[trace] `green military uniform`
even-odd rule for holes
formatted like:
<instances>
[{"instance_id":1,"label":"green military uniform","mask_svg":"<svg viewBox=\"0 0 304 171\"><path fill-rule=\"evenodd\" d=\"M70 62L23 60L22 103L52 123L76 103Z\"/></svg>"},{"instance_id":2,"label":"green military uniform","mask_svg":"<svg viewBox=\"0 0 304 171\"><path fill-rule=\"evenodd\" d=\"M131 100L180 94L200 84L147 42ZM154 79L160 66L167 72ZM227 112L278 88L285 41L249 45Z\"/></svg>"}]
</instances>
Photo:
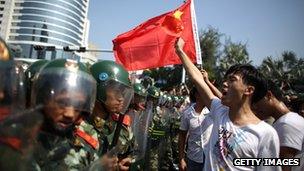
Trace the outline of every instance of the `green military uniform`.
<instances>
[{"instance_id":1,"label":"green military uniform","mask_svg":"<svg viewBox=\"0 0 304 171\"><path fill-rule=\"evenodd\" d=\"M179 163L179 159L178 161L179 155L178 157L179 152L178 143L178 136L180 124L181 121L180 120L181 118L180 113L176 107L173 107L171 110L172 115L171 120L171 133L170 137L171 141L172 154L173 158L172 162L174 167L177 168L177 167Z\"/></svg>"},{"instance_id":2,"label":"green military uniform","mask_svg":"<svg viewBox=\"0 0 304 171\"><path fill-rule=\"evenodd\" d=\"M93 119L93 123L92 123L97 131L100 138L103 142L102 146L102 150L100 153L101 155L107 152L109 152L115 155L118 155L119 158L123 158L130 154L132 146L134 142L134 138L129 124L123 124L123 126L120 133L119 140L118 144L120 145L119 148L113 149L113 151L111 151L110 146L113 139L114 133L115 130L117 125L117 121L113 120L111 116L109 118L105 120L98 117L94 117Z\"/></svg>"},{"instance_id":3,"label":"green military uniform","mask_svg":"<svg viewBox=\"0 0 304 171\"><path fill-rule=\"evenodd\" d=\"M72 130L64 136L59 136L45 132L40 132L37 139L37 148L34 155L36 161L38 165L35 167L39 167L42 170L55 170L53 169L62 170L81 170L86 168L90 166L94 161L98 159L99 142L97 136L97 132L94 130L93 126L83 121L80 125L76 126L75 130Z\"/></svg>"},{"instance_id":4,"label":"green military uniform","mask_svg":"<svg viewBox=\"0 0 304 171\"><path fill-rule=\"evenodd\" d=\"M9 48L4 41L0 37L0 170L16 170L21 171L26 170L30 170L31 166L33 148L32 141L36 135L35 131L40 125L42 121L42 116L36 113L33 113L29 111L24 111L24 98L21 96L24 95L21 91L18 76L17 70L10 52Z\"/></svg>"},{"instance_id":5,"label":"green military uniform","mask_svg":"<svg viewBox=\"0 0 304 171\"><path fill-rule=\"evenodd\" d=\"M32 170L33 151L34 147L33 142L36 135L36 131L41 125L43 119L40 113L35 112L31 111L27 111L21 114L13 114L8 117L0 123L0 170L16 170L20 171L27 170Z\"/></svg>"},{"instance_id":6,"label":"green military uniform","mask_svg":"<svg viewBox=\"0 0 304 171\"><path fill-rule=\"evenodd\" d=\"M147 122L149 118L148 113L145 113L145 109L146 99L147 93L145 88L142 84L138 83L134 83L133 85L134 93L134 97L131 104L130 105L129 109L128 114L131 118L132 122L132 126L131 127L134 134L134 146L132 155L134 159L133 158L134 161L131 166L130 169L131 171L136 170L143 170L144 168L144 158L146 150L146 145L148 133L148 127Z\"/></svg>"},{"instance_id":7,"label":"green military uniform","mask_svg":"<svg viewBox=\"0 0 304 171\"><path fill-rule=\"evenodd\" d=\"M128 72L120 65L112 61L108 61L104 61L98 62L92 65L90 69L93 76L97 82L97 101L100 105L103 111L96 111L90 118L89 122L93 125L100 135L104 140L102 147L103 154L106 153L113 155L117 155L121 159L126 157L130 154L132 149L132 145L134 141L133 134L131 130L131 121L129 116L125 114L124 119L122 124L119 120L126 112L133 96L133 89L130 81ZM111 106L113 103L118 105ZM119 142L114 142L114 140Z\"/></svg>"},{"instance_id":8,"label":"green military uniform","mask_svg":"<svg viewBox=\"0 0 304 171\"><path fill-rule=\"evenodd\" d=\"M164 155L164 149L163 151L165 137L166 133L165 122L164 118L162 118L162 112L158 106L159 100L161 94L159 89L153 86L150 86L147 90L148 94L147 103L147 110L152 110L152 116L149 131L147 150L148 150L145 157L145 170L159 170L161 162L160 161ZM148 113L150 112L145 112Z\"/></svg>"},{"instance_id":9,"label":"green military uniform","mask_svg":"<svg viewBox=\"0 0 304 171\"><path fill-rule=\"evenodd\" d=\"M38 75L33 79L33 83L31 101L31 106L41 106L41 110L39 110L44 117L44 121L35 142L34 160L33 164L34 170L80 170L88 168L92 162L98 159L99 142L97 137L97 133L92 126L80 119L87 117L92 113L95 100L96 88L96 82L88 72L83 64L72 60L64 59L57 59L48 63L40 70ZM66 126L59 126L65 123ZM65 114L69 111L69 115ZM57 118L63 118L58 120Z\"/></svg>"}]
</instances>

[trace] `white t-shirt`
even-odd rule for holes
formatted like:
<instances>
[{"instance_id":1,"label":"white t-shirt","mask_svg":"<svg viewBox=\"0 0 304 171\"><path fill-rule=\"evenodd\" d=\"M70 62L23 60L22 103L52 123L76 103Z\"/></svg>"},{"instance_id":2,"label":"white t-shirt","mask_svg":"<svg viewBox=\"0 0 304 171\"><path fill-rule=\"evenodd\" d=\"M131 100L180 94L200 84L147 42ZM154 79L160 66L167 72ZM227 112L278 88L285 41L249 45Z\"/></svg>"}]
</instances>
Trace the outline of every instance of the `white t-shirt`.
<instances>
[{"instance_id":1,"label":"white t-shirt","mask_svg":"<svg viewBox=\"0 0 304 171\"><path fill-rule=\"evenodd\" d=\"M293 112L290 112L280 117L277 121L273 123L273 126L278 133L280 141L280 146L290 147L295 149L299 151L295 157L300 159L301 162L300 167L294 166L292 170L296 170L303 171L304 169L304 118L302 117L298 114Z\"/></svg>"},{"instance_id":2,"label":"white t-shirt","mask_svg":"<svg viewBox=\"0 0 304 171\"><path fill-rule=\"evenodd\" d=\"M211 136L208 144L205 149L206 158L205 163L204 170L250 170L280 170L280 167L275 167L263 166L263 163L259 166L233 166L233 158L275 158L279 157L279 139L277 134L273 127L263 121L257 124L251 124L244 126L240 127L233 124L229 117L229 108L221 104L221 101L217 98L213 99L211 104L210 115L213 120L213 127Z\"/></svg>"},{"instance_id":3,"label":"white t-shirt","mask_svg":"<svg viewBox=\"0 0 304 171\"><path fill-rule=\"evenodd\" d=\"M199 163L203 163L204 161L204 155L203 150L204 146L206 143L205 137L209 137L212 128L212 124L211 120L208 116L209 111L208 108L204 108L200 114L196 113L195 108L194 110L195 104L191 104L187 109L186 108L182 114L181 121L180 130L187 131L188 131L188 140L187 157L192 160Z\"/></svg>"}]
</instances>

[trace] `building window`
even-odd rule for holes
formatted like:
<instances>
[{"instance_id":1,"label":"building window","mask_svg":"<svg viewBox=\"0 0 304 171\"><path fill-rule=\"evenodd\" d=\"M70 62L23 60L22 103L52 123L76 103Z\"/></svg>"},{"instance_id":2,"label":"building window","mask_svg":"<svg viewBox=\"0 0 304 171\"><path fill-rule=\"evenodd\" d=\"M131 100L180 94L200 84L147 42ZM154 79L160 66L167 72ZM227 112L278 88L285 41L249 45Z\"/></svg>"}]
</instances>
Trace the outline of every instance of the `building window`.
<instances>
[{"instance_id":1,"label":"building window","mask_svg":"<svg viewBox=\"0 0 304 171\"><path fill-rule=\"evenodd\" d=\"M3 14L0 14L0 18L4 17L3 16Z\"/></svg>"},{"instance_id":2,"label":"building window","mask_svg":"<svg viewBox=\"0 0 304 171\"><path fill-rule=\"evenodd\" d=\"M5 1L0 1L0 4L5 4Z\"/></svg>"},{"instance_id":3,"label":"building window","mask_svg":"<svg viewBox=\"0 0 304 171\"><path fill-rule=\"evenodd\" d=\"M0 11L3 11L5 9L2 7L1 6Z\"/></svg>"}]
</instances>

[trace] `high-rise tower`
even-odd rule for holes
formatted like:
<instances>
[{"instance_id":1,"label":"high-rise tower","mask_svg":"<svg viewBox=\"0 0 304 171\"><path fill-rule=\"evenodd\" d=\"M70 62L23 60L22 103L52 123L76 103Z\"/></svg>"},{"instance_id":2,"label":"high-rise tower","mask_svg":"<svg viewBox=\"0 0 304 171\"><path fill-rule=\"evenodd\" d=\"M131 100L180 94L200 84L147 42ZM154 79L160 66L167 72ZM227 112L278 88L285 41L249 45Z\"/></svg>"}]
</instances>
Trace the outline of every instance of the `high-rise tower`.
<instances>
[{"instance_id":1,"label":"high-rise tower","mask_svg":"<svg viewBox=\"0 0 304 171\"><path fill-rule=\"evenodd\" d=\"M0 0L0 36L4 38L8 43L20 49L20 57L25 58L51 59L56 58L67 57L73 54L64 52L61 50L52 51L40 50L34 50L34 45L51 46L56 46L57 49L61 49L65 46L88 46L88 32L89 28L88 13L89 0Z\"/></svg>"}]
</instances>

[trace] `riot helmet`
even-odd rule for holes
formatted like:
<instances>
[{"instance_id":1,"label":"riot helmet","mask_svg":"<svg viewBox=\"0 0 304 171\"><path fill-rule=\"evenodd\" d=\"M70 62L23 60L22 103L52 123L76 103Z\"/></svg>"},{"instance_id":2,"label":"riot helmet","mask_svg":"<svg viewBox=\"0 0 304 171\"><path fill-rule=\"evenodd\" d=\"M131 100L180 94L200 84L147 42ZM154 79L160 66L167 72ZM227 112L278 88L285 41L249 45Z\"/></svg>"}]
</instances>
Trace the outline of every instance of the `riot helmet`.
<instances>
[{"instance_id":1,"label":"riot helmet","mask_svg":"<svg viewBox=\"0 0 304 171\"><path fill-rule=\"evenodd\" d=\"M145 87L142 84L138 83L134 83L133 86L134 91L133 104L136 108L143 109L145 108L145 105L147 94Z\"/></svg>"},{"instance_id":2,"label":"riot helmet","mask_svg":"<svg viewBox=\"0 0 304 171\"><path fill-rule=\"evenodd\" d=\"M168 98L169 96L165 91L162 96L160 98L159 103L161 106L165 106L168 101Z\"/></svg>"},{"instance_id":3,"label":"riot helmet","mask_svg":"<svg viewBox=\"0 0 304 171\"><path fill-rule=\"evenodd\" d=\"M133 97L134 92L129 78L129 73L121 65L114 62L114 61L105 60L96 63L91 66L90 70L93 76L97 82L97 95L96 97L99 102L101 102L108 112L113 113L117 113L124 114L128 108L131 101Z\"/></svg>"},{"instance_id":4,"label":"riot helmet","mask_svg":"<svg viewBox=\"0 0 304 171\"><path fill-rule=\"evenodd\" d=\"M10 56L10 52L9 48L4 41L0 37L0 104L1 106L6 105L10 105L13 101L13 93L14 93L12 88L14 81L15 77L14 66L13 58Z\"/></svg>"},{"instance_id":5,"label":"riot helmet","mask_svg":"<svg viewBox=\"0 0 304 171\"><path fill-rule=\"evenodd\" d=\"M26 69L25 73L26 95L26 106L29 107L30 105L31 93L31 89L33 82L34 77L43 67L44 66L48 63L48 60L39 60L33 63Z\"/></svg>"},{"instance_id":6,"label":"riot helmet","mask_svg":"<svg viewBox=\"0 0 304 171\"><path fill-rule=\"evenodd\" d=\"M158 105L159 99L161 94L159 93L161 92L160 89L154 86L150 86L147 90L148 95L147 96L147 101L153 101L154 106L155 105Z\"/></svg>"},{"instance_id":7,"label":"riot helmet","mask_svg":"<svg viewBox=\"0 0 304 171\"><path fill-rule=\"evenodd\" d=\"M73 60L65 59L56 59L48 63L41 69L39 73L35 74L33 81L31 97L31 105L33 106L41 104L45 106L51 102L55 105L62 108L67 107L72 107L76 110L82 113L88 114L92 113L94 107L96 94L96 82L84 65L81 63Z\"/></svg>"},{"instance_id":8,"label":"riot helmet","mask_svg":"<svg viewBox=\"0 0 304 171\"><path fill-rule=\"evenodd\" d=\"M22 80L23 76L22 68L19 68L15 63L13 59L13 55L12 57L10 49L4 41L0 37L0 110L1 108L0 115L0 121L2 117L2 119L6 116L11 113L16 113L11 110L18 111L23 110L24 108L24 100L23 79Z\"/></svg>"}]
</instances>

